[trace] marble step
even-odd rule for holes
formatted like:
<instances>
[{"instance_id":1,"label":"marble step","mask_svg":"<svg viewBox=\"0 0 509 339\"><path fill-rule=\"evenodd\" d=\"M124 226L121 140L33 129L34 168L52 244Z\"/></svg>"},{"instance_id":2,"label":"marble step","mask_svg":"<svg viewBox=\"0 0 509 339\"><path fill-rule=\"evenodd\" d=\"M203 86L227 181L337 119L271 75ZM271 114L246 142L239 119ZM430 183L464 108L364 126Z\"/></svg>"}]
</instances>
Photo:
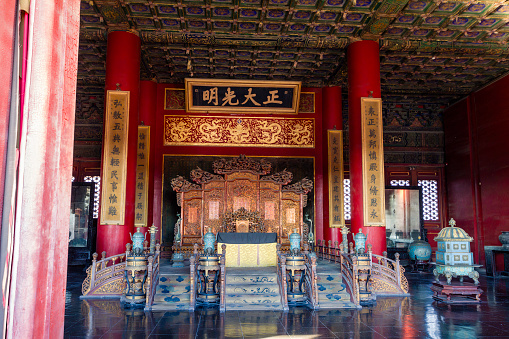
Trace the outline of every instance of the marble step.
<instances>
[{"instance_id":1,"label":"marble step","mask_svg":"<svg viewBox=\"0 0 509 339\"><path fill-rule=\"evenodd\" d=\"M227 304L225 308L229 311L235 310L250 311L255 311L259 310L262 311L277 310L281 310L283 309L281 303L275 304L277 303L272 303L274 304Z\"/></svg>"},{"instance_id":2,"label":"marble step","mask_svg":"<svg viewBox=\"0 0 509 339\"><path fill-rule=\"evenodd\" d=\"M334 302L330 302L320 301L319 303L320 309L324 310L325 309L359 309L359 307L355 306L349 299L347 300L335 300Z\"/></svg>"},{"instance_id":3,"label":"marble step","mask_svg":"<svg viewBox=\"0 0 509 339\"><path fill-rule=\"evenodd\" d=\"M340 273L334 274L318 273L317 276L317 283L327 284L338 283L342 283L342 277Z\"/></svg>"},{"instance_id":4,"label":"marble step","mask_svg":"<svg viewBox=\"0 0 509 339\"><path fill-rule=\"evenodd\" d=\"M159 294L159 293L154 296L154 302L161 303L186 303L188 306L190 302L190 295L189 293L183 294Z\"/></svg>"},{"instance_id":5,"label":"marble step","mask_svg":"<svg viewBox=\"0 0 509 339\"><path fill-rule=\"evenodd\" d=\"M350 301L351 299L350 295L347 293L324 293L320 294L319 292L318 299L321 306L322 301L325 302L333 302L339 300L345 300Z\"/></svg>"},{"instance_id":6,"label":"marble step","mask_svg":"<svg viewBox=\"0 0 509 339\"><path fill-rule=\"evenodd\" d=\"M156 289L156 293L160 293L167 294L169 293L174 294L185 293L189 293L190 289L190 285L191 284L188 283L184 284L158 284L157 288Z\"/></svg>"},{"instance_id":7,"label":"marble step","mask_svg":"<svg viewBox=\"0 0 509 339\"><path fill-rule=\"evenodd\" d=\"M253 304L276 303L281 303L281 298L279 293L262 294L257 295L251 294L233 294L227 293L225 301L227 305L232 304Z\"/></svg>"},{"instance_id":8,"label":"marble step","mask_svg":"<svg viewBox=\"0 0 509 339\"><path fill-rule=\"evenodd\" d=\"M190 279L190 275L188 274L160 274L159 280L159 284L188 284L189 286Z\"/></svg>"},{"instance_id":9,"label":"marble step","mask_svg":"<svg viewBox=\"0 0 509 339\"><path fill-rule=\"evenodd\" d=\"M279 286L277 283L273 284L232 284L226 283L226 294L253 294L258 295L262 294L279 293Z\"/></svg>"},{"instance_id":10,"label":"marble step","mask_svg":"<svg viewBox=\"0 0 509 339\"><path fill-rule=\"evenodd\" d=\"M161 309L188 309L190 302L190 279L189 274L170 274L166 273L164 274L160 274L159 281L154 298L154 304L152 309L157 309L153 307L156 305Z\"/></svg>"},{"instance_id":11,"label":"marble step","mask_svg":"<svg viewBox=\"0 0 509 339\"><path fill-rule=\"evenodd\" d=\"M151 307L152 312L153 311L162 310L183 310L188 311L189 309L189 302L185 303L176 303L156 302L155 300Z\"/></svg>"},{"instance_id":12,"label":"marble step","mask_svg":"<svg viewBox=\"0 0 509 339\"><path fill-rule=\"evenodd\" d=\"M227 285L239 284L243 285L245 284L249 284L266 285L264 284L276 285L278 284L277 279L277 274L265 275L261 276L257 275L228 275L228 272L226 276L226 281Z\"/></svg>"},{"instance_id":13,"label":"marble step","mask_svg":"<svg viewBox=\"0 0 509 339\"><path fill-rule=\"evenodd\" d=\"M347 293L346 290L346 285L342 284L325 284L317 282L318 293L322 293L326 294L331 293Z\"/></svg>"}]
</instances>

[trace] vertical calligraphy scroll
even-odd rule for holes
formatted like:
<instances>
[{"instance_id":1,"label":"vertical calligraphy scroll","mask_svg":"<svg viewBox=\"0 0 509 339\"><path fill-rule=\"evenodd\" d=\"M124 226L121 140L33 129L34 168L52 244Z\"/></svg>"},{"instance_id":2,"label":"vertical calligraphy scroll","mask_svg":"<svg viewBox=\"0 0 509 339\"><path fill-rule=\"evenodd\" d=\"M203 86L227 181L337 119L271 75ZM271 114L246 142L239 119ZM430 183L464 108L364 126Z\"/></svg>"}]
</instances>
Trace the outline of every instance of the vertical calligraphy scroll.
<instances>
[{"instance_id":1,"label":"vertical calligraphy scroll","mask_svg":"<svg viewBox=\"0 0 509 339\"><path fill-rule=\"evenodd\" d=\"M128 133L129 102L130 93L127 91L107 91L106 103L105 128L103 155L103 169L102 176L103 180L101 202L101 225L110 224L123 225L125 214L126 179L127 157Z\"/></svg>"},{"instance_id":2,"label":"vertical calligraphy scroll","mask_svg":"<svg viewBox=\"0 0 509 339\"><path fill-rule=\"evenodd\" d=\"M149 161L150 139L150 126L138 126L137 160L135 200L135 226L147 226L148 191L149 179Z\"/></svg>"},{"instance_id":3,"label":"vertical calligraphy scroll","mask_svg":"<svg viewBox=\"0 0 509 339\"><path fill-rule=\"evenodd\" d=\"M341 130L328 130L328 173L329 183L328 187L329 191L329 227L334 228L342 227L345 225L344 216L344 211L343 179L344 175L343 168L343 135Z\"/></svg>"},{"instance_id":4,"label":"vertical calligraphy scroll","mask_svg":"<svg viewBox=\"0 0 509 339\"><path fill-rule=\"evenodd\" d=\"M385 226L385 196L383 138L383 123L381 113L381 98L361 98L362 139L362 156L363 178L363 198L364 224L368 226Z\"/></svg>"}]
</instances>

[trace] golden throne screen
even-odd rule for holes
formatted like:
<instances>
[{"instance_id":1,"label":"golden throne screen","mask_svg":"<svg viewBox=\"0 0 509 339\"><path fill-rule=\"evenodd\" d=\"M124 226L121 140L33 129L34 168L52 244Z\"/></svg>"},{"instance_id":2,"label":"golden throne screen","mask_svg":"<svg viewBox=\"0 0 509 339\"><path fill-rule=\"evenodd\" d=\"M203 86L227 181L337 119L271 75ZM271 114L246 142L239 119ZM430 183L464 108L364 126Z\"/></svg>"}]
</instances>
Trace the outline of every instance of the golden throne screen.
<instances>
[{"instance_id":1,"label":"golden throne screen","mask_svg":"<svg viewBox=\"0 0 509 339\"><path fill-rule=\"evenodd\" d=\"M174 232L180 232L180 244L183 250L191 248L194 243L201 243L203 234L207 232L207 226L213 233L224 232L275 232L278 236L278 242L284 245L289 245L288 236L295 228L306 239L308 231L308 225L303 222L303 209L307 206L308 193L313 189L313 182L306 178L296 183L289 185L293 178L293 174L286 170L271 175L272 164L264 159L256 160L242 155L238 158L228 159L220 159L213 162L213 174L198 168L191 171L190 176L192 183L179 175L171 181L172 188L177 194L177 204L181 209L181 221L179 229Z\"/></svg>"}]
</instances>

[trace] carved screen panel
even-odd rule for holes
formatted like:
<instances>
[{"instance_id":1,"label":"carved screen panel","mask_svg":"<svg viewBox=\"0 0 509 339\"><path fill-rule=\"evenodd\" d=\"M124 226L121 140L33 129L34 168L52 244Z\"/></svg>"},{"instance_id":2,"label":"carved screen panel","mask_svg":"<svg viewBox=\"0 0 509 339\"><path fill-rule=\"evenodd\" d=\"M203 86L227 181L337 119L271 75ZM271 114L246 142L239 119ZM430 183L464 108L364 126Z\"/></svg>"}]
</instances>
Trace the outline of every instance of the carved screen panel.
<instances>
[{"instance_id":1,"label":"carved screen panel","mask_svg":"<svg viewBox=\"0 0 509 339\"><path fill-rule=\"evenodd\" d=\"M268 182L261 182L260 185L260 209L259 209L265 225L267 228L267 232L274 232L279 233L280 215L280 186L276 184Z\"/></svg>"},{"instance_id":2,"label":"carved screen panel","mask_svg":"<svg viewBox=\"0 0 509 339\"><path fill-rule=\"evenodd\" d=\"M173 238L173 227L176 223L178 213L181 213L181 235L183 251L191 252L193 243L202 243L202 237L206 227L211 227L211 231L216 234L227 224L229 232L238 232L238 230L246 230L245 220L249 220L249 232L277 232L281 243L288 247L288 236L296 227L303 236L303 207L312 219L314 214L313 203L314 199L310 197L311 206L306 207L305 200L311 186L303 180L314 176L314 160L305 158L271 158L270 162L275 164L273 170L259 159L237 158L231 157L215 166L215 160L219 157L207 156L164 156L164 178L173 178L163 182L163 241L168 244ZM185 177L170 185L173 179L187 173ZM249 169L235 169L240 165L248 164ZM249 217L239 217L239 213L251 216ZM284 169L292 169L293 174Z\"/></svg>"},{"instance_id":3,"label":"carved screen panel","mask_svg":"<svg viewBox=\"0 0 509 339\"><path fill-rule=\"evenodd\" d=\"M224 213L226 206L225 201L226 203L225 187L224 182L218 182L214 181L204 185L204 206L203 204L204 212L203 216L204 222L204 226L210 227L212 232L216 234L221 231L221 218Z\"/></svg>"},{"instance_id":4,"label":"carved screen panel","mask_svg":"<svg viewBox=\"0 0 509 339\"><path fill-rule=\"evenodd\" d=\"M240 208L244 208L249 211L258 211L258 201L259 187L257 181L253 181L246 179L236 179L233 181L227 180L227 210L232 212L239 210Z\"/></svg>"},{"instance_id":5,"label":"carved screen panel","mask_svg":"<svg viewBox=\"0 0 509 339\"><path fill-rule=\"evenodd\" d=\"M184 244L193 244L197 241L199 244L202 234L202 205L201 192L197 191L191 191L189 192L184 192L183 205L183 230L182 239Z\"/></svg>"},{"instance_id":6,"label":"carved screen panel","mask_svg":"<svg viewBox=\"0 0 509 339\"><path fill-rule=\"evenodd\" d=\"M283 192L282 206L281 217L281 233L280 235L284 243L288 243L288 235L292 233L295 228L297 229L300 234L302 234L301 226L302 214L301 216L302 211L300 195L292 192Z\"/></svg>"}]
</instances>

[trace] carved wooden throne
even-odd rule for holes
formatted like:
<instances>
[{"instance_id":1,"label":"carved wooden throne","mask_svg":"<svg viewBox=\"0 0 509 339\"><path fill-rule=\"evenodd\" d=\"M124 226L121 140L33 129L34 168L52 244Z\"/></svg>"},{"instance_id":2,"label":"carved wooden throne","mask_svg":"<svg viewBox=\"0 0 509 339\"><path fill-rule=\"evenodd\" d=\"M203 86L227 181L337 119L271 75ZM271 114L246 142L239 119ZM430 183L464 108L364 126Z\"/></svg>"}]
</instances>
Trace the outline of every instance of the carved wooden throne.
<instances>
[{"instance_id":1,"label":"carved wooden throne","mask_svg":"<svg viewBox=\"0 0 509 339\"><path fill-rule=\"evenodd\" d=\"M194 243L202 243L202 238L206 227L210 227L212 233L245 231L254 232L274 232L278 234L278 242L285 246L289 245L288 236L296 228L305 240L308 233L308 225L303 222L303 209L307 204L307 194L313 189L313 182L306 178L289 186L294 174L286 170L270 175L272 165L264 159L256 160L242 155L238 158L217 160L213 164L214 174L204 171L199 168L191 171L190 176L193 184L181 176L172 179L171 183L173 190L177 192L177 203L181 208L182 221L180 225L180 243L182 250L186 252L191 250Z\"/></svg>"}]
</instances>

